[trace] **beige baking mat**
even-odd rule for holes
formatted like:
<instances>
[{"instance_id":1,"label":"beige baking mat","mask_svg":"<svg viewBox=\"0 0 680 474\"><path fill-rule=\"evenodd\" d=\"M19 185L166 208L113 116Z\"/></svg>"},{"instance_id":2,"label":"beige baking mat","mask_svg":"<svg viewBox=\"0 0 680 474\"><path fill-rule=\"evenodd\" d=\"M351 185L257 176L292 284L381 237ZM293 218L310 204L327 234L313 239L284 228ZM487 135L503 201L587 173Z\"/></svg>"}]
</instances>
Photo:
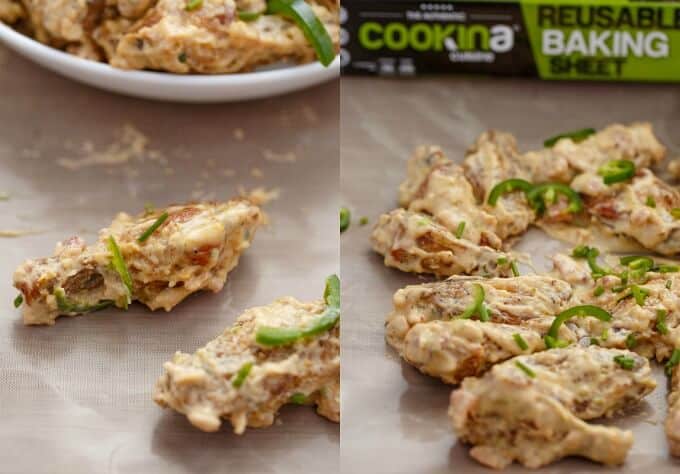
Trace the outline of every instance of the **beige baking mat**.
<instances>
[{"instance_id":1,"label":"beige baking mat","mask_svg":"<svg viewBox=\"0 0 680 474\"><path fill-rule=\"evenodd\" d=\"M405 175L405 162L418 144L440 144L450 158L462 159L464 151L484 129L493 128L514 132L523 151L539 147L544 139L560 132L592 126L597 128L616 121L650 120L671 153L680 151L680 92L676 86L545 83L536 81L439 78L403 81L343 78L341 112L342 199L356 217L368 216L373 225L380 214L396 207L397 186ZM343 422L341 438L343 471L349 473L489 473L467 456L467 448L456 441L446 415L451 388L402 363L384 341L383 322L391 307L391 296L400 287L426 280L382 266L382 259L370 250L369 238L371 225L360 227L356 223L341 237L343 289ZM669 459L662 426L665 413L666 380L658 370L659 386L636 411L626 418L611 420L614 425L631 429L636 439L625 467L608 470L590 462L569 459L539 471L549 473L644 472L665 473L678 472L680 462ZM548 239L539 231L531 231L518 248L531 253L540 270L548 269L547 257L564 247L559 243ZM516 466L505 472L527 472Z\"/></svg>"},{"instance_id":2,"label":"beige baking mat","mask_svg":"<svg viewBox=\"0 0 680 474\"><path fill-rule=\"evenodd\" d=\"M304 407L285 407L276 426L235 436L226 424L219 433L205 434L191 427L184 417L154 405L150 393L163 365L177 349L191 352L221 332L244 308L266 304L283 294L311 300L322 296L325 276L338 270L337 210L338 206L338 83L334 83L278 99L227 105L193 106L152 103L109 94L68 81L0 49L0 192L9 194L9 200L0 200L0 298L4 308L0 324L0 472L5 473L261 473L338 472L339 427ZM193 295L171 313L151 312L136 303L126 312L111 310L74 318L61 318L54 327L24 327L12 303L16 293L10 284L14 268L26 258L50 255L56 242L77 233L92 242L98 229L107 225L118 211L139 212L146 203L164 204L195 199L225 199L238 193L240 187L280 188L280 197L265 208L272 222L258 234L221 293Z\"/></svg>"}]
</instances>

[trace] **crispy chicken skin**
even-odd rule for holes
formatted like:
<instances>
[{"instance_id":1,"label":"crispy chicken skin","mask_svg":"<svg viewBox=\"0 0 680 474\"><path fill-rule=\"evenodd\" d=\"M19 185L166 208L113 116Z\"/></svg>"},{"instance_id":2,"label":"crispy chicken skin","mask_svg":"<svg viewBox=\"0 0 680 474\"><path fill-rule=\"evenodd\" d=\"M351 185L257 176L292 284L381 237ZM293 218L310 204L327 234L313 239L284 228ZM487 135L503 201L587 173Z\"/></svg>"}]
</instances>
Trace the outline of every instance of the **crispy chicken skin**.
<instances>
[{"instance_id":1,"label":"crispy chicken skin","mask_svg":"<svg viewBox=\"0 0 680 474\"><path fill-rule=\"evenodd\" d=\"M511 255L489 247L474 244L465 239L459 239L448 229L432 220L431 216L402 209L396 209L380 217L371 235L371 239L374 250L385 257L384 262L386 266L393 267L406 272L429 273L442 277L460 274L490 276L508 276L512 274L510 263L514 260Z\"/></svg>"},{"instance_id":2,"label":"crispy chicken skin","mask_svg":"<svg viewBox=\"0 0 680 474\"><path fill-rule=\"evenodd\" d=\"M161 70L179 73L226 73L248 71L258 66L283 61L290 61L302 63L314 61L316 57L315 51L298 26L293 22L278 15L262 15L254 21L246 22L238 18L236 1L230 0L204 0L202 8L192 11L185 11L186 0L160 0L145 15L122 36L110 61L113 66L125 69L144 69ZM312 1L311 6L328 31L337 49L339 42L339 19L337 7L331 9Z\"/></svg>"},{"instance_id":3,"label":"crispy chicken skin","mask_svg":"<svg viewBox=\"0 0 680 474\"><path fill-rule=\"evenodd\" d=\"M648 168L661 161L665 158L666 150L653 133L651 124L642 122L628 125L613 124L579 142L575 142L569 138L562 138L552 147L520 155L521 166L529 172L533 182L542 182L555 181L569 184L576 174L587 172L596 172L599 167L611 160L624 159L633 161L637 168Z\"/></svg>"},{"instance_id":4,"label":"crispy chicken skin","mask_svg":"<svg viewBox=\"0 0 680 474\"><path fill-rule=\"evenodd\" d=\"M494 367L481 378L468 378L451 396L449 415L459 439L474 446L469 453L478 462L494 468L504 468L515 460L529 468L537 468L567 456L581 456L609 465L622 464L633 441L632 432L590 425L581 421L614 414L636 404L655 388L648 360L632 352L594 347L584 348L574 346L565 349L554 349L536 354L516 357ZM633 359L634 365L631 370L623 369L613 358L620 355ZM522 366L536 376L531 375L522 370Z\"/></svg>"},{"instance_id":5,"label":"crispy chicken skin","mask_svg":"<svg viewBox=\"0 0 680 474\"><path fill-rule=\"evenodd\" d=\"M305 399L318 404L318 413L333 421L339 421L339 328L337 324L331 330L286 346L272 347L260 346L254 338L259 327L304 327L319 317L326 307L322 301L303 303L291 297L283 297L269 305L246 310L237 320L234 325L204 347L197 350L193 355L177 352L171 361L164 363L164 373L155 384L154 401L164 407L169 407L186 415L191 424L204 431L218 431L223 418L230 421L236 434L242 434L247 427L264 427L272 425L281 406L289 402L293 395L303 395ZM236 375L246 363L251 363L252 367L240 386L233 386Z\"/></svg>"},{"instance_id":6,"label":"crispy chicken skin","mask_svg":"<svg viewBox=\"0 0 680 474\"><path fill-rule=\"evenodd\" d=\"M124 309L131 300L138 300L153 310L163 307L167 312L189 295L200 290L220 291L229 273L237 264L241 253L248 248L262 220L261 210L248 200L238 199L223 203L203 203L172 206L135 216L120 213L109 227L101 230L97 242L88 246L80 237L73 237L58 244L53 257L25 261L14 273L14 286L21 291L24 300L23 317L25 324L53 324L59 315L73 316L96 308L105 301ZM132 290L130 294L120 275L112 266L112 253L109 247L109 236L114 236L132 279ZM169 217L144 241L139 243L138 239L165 211Z\"/></svg>"},{"instance_id":7,"label":"crispy chicken skin","mask_svg":"<svg viewBox=\"0 0 680 474\"><path fill-rule=\"evenodd\" d=\"M467 179L471 184L476 197L480 205L497 219L495 233L502 239L524 233L536 218L535 211L528 205L525 195L519 192L511 193L501 196L493 207L486 204L493 187L502 181L513 178L519 178L527 180L532 178L519 165L520 161L515 138L507 132L489 131L482 134L468 152L463 163L463 168Z\"/></svg>"},{"instance_id":8,"label":"crispy chicken skin","mask_svg":"<svg viewBox=\"0 0 680 474\"><path fill-rule=\"evenodd\" d=\"M680 207L680 191L661 180L648 169L639 169L632 180L611 185L604 184L601 176L596 173L585 173L577 176L570 186L584 196L587 209L592 217L606 226L614 233L632 237L647 249L669 256L680 254L680 221L671 214L672 210ZM648 199L653 199L654 207L647 205Z\"/></svg>"},{"instance_id":9,"label":"crispy chicken skin","mask_svg":"<svg viewBox=\"0 0 680 474\"><path fill-rule=\"evenodd\" d=\"M417 285L411 285L397 291L393 298L394 307L386 322L386 341L400 353L404 352L404 344L407 334L418 325L430 321L448 321L459 317L473 301L473 286L479 284L485 291L485 304L492 322L534 328L539 331L546 327L546 319L550 320L567 306L572 293L571 287L565 282L548 276L529 275L509 278L452 277L444 281Z\"/></svg>"}]
</instances>

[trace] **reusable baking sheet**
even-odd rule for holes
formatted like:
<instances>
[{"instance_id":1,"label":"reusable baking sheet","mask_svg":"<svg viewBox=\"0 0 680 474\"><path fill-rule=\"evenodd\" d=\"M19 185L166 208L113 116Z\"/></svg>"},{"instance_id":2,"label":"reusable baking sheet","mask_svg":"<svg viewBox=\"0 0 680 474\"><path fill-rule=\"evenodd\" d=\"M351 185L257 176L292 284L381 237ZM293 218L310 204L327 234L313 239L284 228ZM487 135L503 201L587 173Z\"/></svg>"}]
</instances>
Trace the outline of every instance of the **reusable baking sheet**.
<instances>
[{"instance_id":1,"label":"reusable baking sheet","mask_svg":"<svg viewBox=\"0 0 680 474\"><path fill-rule=\"evenodd\" d=\"M60 78L4 50L0 50L0 191L9 193L9 200L0 202L0 230L31 230L37 233L16 238L0 238L0 302L4 302L0 327L0 473L259 473L338 472L339 426L316 415L312 407L285 407L276 426L234 435L226 421L219 433L204 433L192 427L183 416L156 406L151 399L153 385L174 351L192 352L222 332L246 308L267 304L280 296L291 295L305 301L321 297L326 276L339 270L337 219L338 199L338 81L294 95L244 104L194 106L148 102L106 93ZM91 242L119 211L140 212L149 201L157 206L199 198L225 199L238 194L238 188L280 188L280 197L265 207L271 225L261 229L220 293L194 294L170 313L152 312L135 303L127 312L108 310L84 316L59 319L54 327L25 327L11 303L17 292L10 286L14 268L27 258L51 255L57 241L77 234ZM90 166L71 171L58 163L60 159L79 159L110 148L126 123L148 136L147 151L123 164Z\"/></svg>"},{"instance_id":2,"label":"reusable baking sheet","mask_svg":"<svg viewBox=\"0 0 680 474\"><path fill-rule=\"evenodd\" d=\"M379 215L397 207L397 187L404 177L406 161L418 144L439 144L450 158L462 160L465 151L482 131L491 128L513 132L523 152L540 147L544 139L560 132L592 126L600 127L613 122L652 121L659 137L668 147L671 158L678 151L680 123L680 91L673 86L537 82L530 80L499 80L448 77L405 81L349 78L342 79L341 120L342 201L354 214L353 226L341 236L341 259L343 290L343 332L342 375L343 421L341 432L343 473L490 473L467 456L468 448L455 440L446 414L451 387L422 374L402 361L384 341L384 319L392 307L392 295L398 288L428 280L385 267L380 256L372 252L368 236ZM635 443L623 468L608 469L587 461L569 459L544 468L540 472L553 473L646 472L665 473L678 472L680 462L669 458L663 431L667 383L660 370L656 370L659 386L633 414L608 422L634 431ZM547 258L565 246L535 229L522 239L517 250L529 252L540 270L550 268ZM359 216L368 216L372 225L357 226ZM505 472L527 472L516 465Z\"/></svg>"}]
</instances>

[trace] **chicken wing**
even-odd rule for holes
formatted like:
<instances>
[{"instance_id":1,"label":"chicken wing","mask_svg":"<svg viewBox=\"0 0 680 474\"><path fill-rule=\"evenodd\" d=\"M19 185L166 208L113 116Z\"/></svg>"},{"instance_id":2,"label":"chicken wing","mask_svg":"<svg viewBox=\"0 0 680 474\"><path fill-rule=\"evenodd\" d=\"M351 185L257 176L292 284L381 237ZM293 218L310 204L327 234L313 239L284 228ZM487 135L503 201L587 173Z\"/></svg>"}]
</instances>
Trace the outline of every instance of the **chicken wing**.
<instances>
[{"instance_id":1,"label":"chicken wing","mask_svg":"<svg viewBox=\"0 0 680 474\"><path fill-rule=\"evenodd\" d=\"M536 218L535 212L528 204L524 194L515 192L501 196L493 207L486 205L489 196L495 185L507 179L518 178L531 181L531 176L519 166L520 160L515 138L508 133L493 131L489 131L482 134L468 152L463 163L463 168L467 179L471 184L477 200L484 210L494 216L497 221L495 231L499 238L503 239L524 233Z\"/></svg>"},{"instance_id":2,"label":"chicken wing","mask_svg":"<svg viewBox=\"0 0 680 474\"><path fill-rule=\"evenodd\" d=\"M512 255L486 246L476 245L465 239L458 238L448 229L432 220L431 216L402 209L397 209L380 217L371 235L373 249L384 257L385 265L407 272L430 273L441 277L455 275L508 276L512 274L511 266L514 259Z\"/></svg>"},{"instance_id":3,"label":"chicken wing","mask_svg":"<svg viewBox=\"0 0 680 474\"><path fill-rule=\"evenodd\" d=\"M475 244L497 248L501 247L502 241L495 232L498 219L478 205L472 186L466 178L462 168L448 160L437 147L420 147L409 161L407 168L407 178L400 186L400 204L410 211L431 214L435 221L461 237Z\"/></svg>"},{"instance_id":4,"label":"chicken wing","mask_svg":"<svg viewBox=\"0 0 680 474\"><path fill-rule=\"evenodd\" d=\"M134 216L120 213L109 227L101 230L97 242L89 246L79 237L73 237L57 245L54 256L25 262L17 268L14 274L14 286L21 291L24 300L23 317L25 324L53 324L59 315L71 316L113 305L125 309L132 300L138 300L153 310L163 307L167 312L189 295L200 290L220 291L229 273L237 264L241 253L248 248L262 220L261 210L248 200L240 199L222 203L205 203L173 206ZM141 237L151 229L146 239Z\"/></svg>"},{"instance_id":5,"label":"chicken wing","mask_svg":"<svg viewBox=\"0 0 680 474\"><path fill-rule=\"evenodd\" d=\"M497 278L453 277L440 282L408 286L397 291L393 298L394 307L386 322L386 341L401 354L404 354L407 334L421 324L426 324L430 321L448 321L458 318L473 304L475 287L481 287L484 292L484 302L490 322L516 326L521 326L540 332L546 330L552 321L553 317L567 306L572 293L570 285L563 281L547 276L530 275L510 278ZM476 334L472 331L473 336L464 336L468 329L465 325L460 325L460 334L451 335L479 341L484 338L493 339L490 333ZM489 367L486 363L477 362L474 366ZM564 332L564 337L569 338L568 334Z\"/></svg>"},{"instance_id":6,"label":"chicken wing","mask_svg":"<svg viewBox=\"0 0 680 474\"><path fill-rule=\"evenodd\" d=\"M633 441L632 432L590 425L581 421L614 414L636 404L656 387L648 361L633 352L594 347L584 348L574 346L566 349L554 349L529 356L520 356L495 366L482 378L467 378L460 388L452 393L449 413L455 432L462 441L474 445L469 454L477 461L490 467L503 468L515 460L530 468L537 468L567 456L582 456L601 463L614 465L623 463ZM625 369L617 360L622 357L631 364Z\"/></svg>"},{"instance_id":7,"label":"chicken wing","mask_svg":"<svg viewBox=\"0 0 680 474\"><path fill-rule=\"evenodd\" d=\"M203 431L218 431L223 418L230 421L236 434L242 434L247 427L264 427L272 425L281 406L289 402L302 404L316 403L320 414L334 421L339 421L339 392L340 348L338 323L329 329L287 344L272 347L258 342L257 334L262 327L295 329L313 326L324 313L326 306L323 301L304 303L286 296L269 305L249 309L240 316L232 327L192 355L177 352L171 361L164 364L164 373L155 385L154 401L163 407L169 407L186 415L190 423Z\"/></svg>"},{"instance_id":8,"label":"chicken wing","mask_svg":"<svg viewBox=\"0 0 680 474\"><path fill-rule=\"evenodd\" d=\"M604 184L602 177L595 173L585 173L577 176L570 186L585 197L586 207L591 216L609 228L613 233L631 237L648 249L666 255L677 255L680 251L680 220L674 215L680 207L680 191L656 177L653 172L647 169L639 169L635 177L630 181L608 185Z\"/></svg>"},{"instance_id":9,"label":"chicken wing","mask_svg":"<svg viewBox=\"0 0 680 474\"><path fill-rule=\"evenodd\" d=\"M294 22L279 15L266 14L264 1L254 13L262 13L256 20L246 22L239 18L237 4L234 0L204 0L200 9L186 11L186 0L159 0L145 15L122 36L110 61L113 66L125 69L144 69L161 70L179 73L226 73L248 71L262 65L283 61L310 62L316 60L316 53L302 31ZM339 44L339 5L326 2L326 6L311 0L311 7L328 32L336 48Z\"/></svg>"},{"instance_id":10,"label":"chicken wing","mask_svg":"<svg viewBox=\"0 0 680 474\"><path fill-rule=\"evenodd\" d=\"M555 181L569 184L576 174L586 172L596 172L598 168L608 161L613 160L624 159L633 161L637 168L648 168L661 161L665 158L666 150L653 133L651 123L633 123L629 125L613 124L603 129L581 141L576 142L569 138L562 138L552 147L520 155L521 166L530 173L533 182L542 182Z\"/></svg>"},{"instance_id":11,"label":"chicken wing","mask_svg":"<svg viewBox=\"0 0 680 474\"><path fill-rule=\"evenodd\" d=\"M521 354L528 354L545 350L543 336L547 331L552 320L546 317L542 331L514 325L463 319L444 321L437 320L417 324L409 330L404 338L401 355L404 360L425 374L438 378L447 383L457 385L467 377L481 375L495 364ZM526 344L524 348L521 341Z\"/></svg>"}]
</instances>

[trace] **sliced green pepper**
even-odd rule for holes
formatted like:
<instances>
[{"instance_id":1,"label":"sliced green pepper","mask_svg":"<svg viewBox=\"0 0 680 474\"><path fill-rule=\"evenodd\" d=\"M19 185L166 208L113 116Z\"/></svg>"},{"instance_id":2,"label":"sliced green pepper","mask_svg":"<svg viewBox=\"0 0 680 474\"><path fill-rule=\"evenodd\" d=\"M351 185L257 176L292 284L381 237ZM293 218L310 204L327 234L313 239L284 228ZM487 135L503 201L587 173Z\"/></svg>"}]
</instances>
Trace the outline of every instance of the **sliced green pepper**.
<instances>
[{"instance_id":1,"label":"sliced green pepper","mask_svg":"<svg viewBox=\"0 0 680 474\"><path fill-rule=\"evenodd\" d=\"M566 211L572 213L577 213L583 210L583 203L578 193L568 186L561 183L546 183L534 186L531 190L527 192L527 198L530 205L535 209L538 214L543 214L547 208L546 201L551 204L555 202L559 194L564 195L567 199L569 203Z\"/></svg>"},{"instance_id":2,"label":"sliced green pepper","mask_svg":"<svg viewBox=\"0 0 680 474\"><path fill-rule=\"evenodd\" d=\"M93 305L82 305L72 301L67 298L64 289L60 287L54 288L53 294L55 297L59 311L63 313L84 313L98 311L114 305L114 302L110 300L103 300Z\"/></svg>"},{"instance_id":3,"label":"sliced green pepper","mask_svg":"<svg viewBox=\"0 0 680 474\"><path fill-rule=\"evenodd\" d=\"M666 336L669 332L669 330L666 323L667 311L663 309L660 309L656 311L657 320L656 324L656 328L659 333Z\"/></svg>"},{"instance_id":4,"label":"sliced green pepper","mask_svg":"<svg viewBox=\"0 0 680 474\"><path fill-rule=\"evenodd\" d=\"M309 403L309 398L304 394L299 392L295 392L289 399L288 402L293 404L302 405Z\"/></svg>"},{"instance_id":5,"label":"sliced green pepper","mask_svg":"<svg viewBox=\"0 0 680 474\"><path fill-rule=\"evenodd\" d=\"M535 372L526 365L524 364L520 361L516 361L515 364L519 369L523 371L526 375L532 378L535 378L536 376Z\"/></svg>"},{"instance_id":6,"label":"sliced green pepper","mask_svg":"<svg viewBox=\"0 0 680 474\"><path fill-rule=\"evenodd\" d=\"M201 8L203 4L203 0L188 0L185 6L185 10L188 11L192 11Z\"/></svg>"},{"instance_id":7,"label":"sliced green pepper","mask_svg":"<svg viewBox=\"0 0 680 474\"><path fill-rule=\"evenodd\" d=\"M324 294L324 299L326 304L326 308L322 315L315 320L307 327L275 327L263 326L259 328L256 333L255 339L258 344L271 347L288 345L307 338L320 334L329 330L335 326L340 318L340 283L339 279L335 274L327 278Z\"/></svg>"},{"instance_id":8,"label":"sliced green pepper","mask_svg":"<svg viewBox=\"0 0 680 474\"><path fill-rule=\"evenodd\" d=\"M107 245L112 257L111 264L120 277L128 292L126 304L123 308L127 309L127 305L131 302L131 297L133 289L133 282L124 259L113 235L110 235L108 241Z\"/></svg>"},{"instance_id":9,"label":"sliced green pepper","mask_svg":"<svg viewBox=\"0 0 680 474\"><path fill-rule=\"evenodd\" d=\"M665 370L666 374L670 376L674 367L680 364L680 349L674 349L674 350L671 356L665 365Z\"/></svg>"},{"instance_id":10,"label":"sliced green pepper","mask_svg":"<svg viewBox=\"0 0 680 474\"><path fill-rule=\"evenodd\" d=\"M240 367L235 376L232 382L232 386L235 388L240 388L249 374L253 366L253 362L246 362Z\"/></svg>"},{"instance_id":11,"label":"sliced green pepper","mask_svg":"<svg viewBox=\"0 0 680 474\"><path fill-rule=\"evenodd\" d=\"M570 138L573 142L578 143L584 140L589 136L596 133L596 130L592 128L584 128L581 129L557 135L547 139L544 141L544 145L546 148L550 148L554 146L560 139L565 138Z\"/></svg>"},{"instance_id":12,"label":"sliced green pepper","mask_svg":"<svg viewBox=\"0 0 680 474\"><path fill-rule=\"evenodd\" d=\"M635 163L629 160L611 160L601 166L597 171L599 175L603 177L603 182L608 185L625 181L631 178L635 175Z\"/></svg>"},{"instance_id":13,"label":"sliced green pepper","mask_svg":"<svg viewBox=\"0 0 680 474\"><path fill-rule=\"evenodd\" d=\"M20 294L15 298L13 303L15 308L19 308L23 302L23 296Z\"/></svg>"},{"instance_id":14,"label":"sliced green pepper","mask_svg":"<svg viewBox=\"0 0 680 474\"><path fill-rule=\"evenodd\" d=\"M564 347L569 344L565 341L560 341L558 337L560 326L566 321L573 317L583 317L592 316L604 322L608 322L612 320L611 314L599 307L591 305L583 305L570 308L558 314L551 325L547 334L544 339L547 347L551 348L558 347Z\"/></svg>"},{"instance_id":15,"label":"sliced green pepper","mask_svg":"<svg viewBox=\"0 0 680 474\"><path fill-rule=\"evenodd\" d=\"M635 362L633 358L622 355L618 355L613 358L614 362L615 362L624 369L627 370L632 370Z\"/></svg>"},{"instance_id":16,"label":"sliced green pepper","mask_svg":"<svg viewBox=\"0 0 680 474\"><path fill-rule=\"evenodd\" d=\"M239 11L238 14L238 18L243 21L246 22L251 22L257 20L261 15L261 13L257 12Z\"/></svg>"},{"instance_id":17,"label":"sliced green pepper","mask_svg":"<svg viewBox=\"0 0 680 474\"><path fill-rule=\"evenodd\" d=\"M473 301L463 312L459 317L461 319L469 319L476 314L479 315L480 320L485 322L489 320L490 318L488 311L484 303L485 295L483 287L480 284L474 283L472 290Z\"/></svg>"},{"instance_id":18,"label":"sliced green pepper","mask_svg":"<svg viewBox=\"0 0 680 474\"><path fill-rule=\"evenodd\" d=\"M342 207L341 206L339 215L340 217L340 233L342 233L348 229L350 225L351 214L348 208L344 207Z\"/></svg>"},{"instance_id":19,"label":"sliced green pepper","mask_svg":"<svg viewBox=\"0 0 680 474\"><path fill-rule=\"evenodd\" d=\"M495 206L499 198L504 194L520 190L526 194L533 188L532 184L525 180L517 178L513 178L502 181L494 186L490 193L487 201L490 206Z\"/></svg>"},{"instance_id":20,"label":"sliced green pepper","mask_svg":"<svg viewBox=\"0 0 680 474\"><path fill-rule=\"evenodd\" d=\"M676 265L665 264L661 264L651 269L654 271L658 271L660 273L674 273L680 271L680 267Z\"/></svg>"},{"instance_id":21,"label":"sliced green pepper","mask_svg":"<svg viewBox=\"0 0 680 474\"><path fill-rule=\"evenodd\" d=\"M310 5L302 0L268 0L267 5L267 13L272 14L279 14L294 21L314 48L320 62L325 66L330 65L334 59L336 54L333 43L324 25L316 15Z\"/></svg>"},{"instance_id":22,"label":"sliced green pepper","mask_svg":"<svg viewBox=\"0 0 680 474\"><path fill-rule=\"evenodd\" d=\"M574 248L571 255L575 258L585 258L591 270L592 275L595 280L612 272L598 265L597 258L601 252L596 248L583 245Z\"/></svg>"},{"instance_id":23,"label":"sliced green pepper","mask_svg":"<svg viewBox=\"0 0 680 474\"><path fill-rule=\"evenodd\" d=\"M638 306L643 306L647 297L649 294L649 290L643 287L636 285L631 285L631 294L634 298Z\"/></svg>"},{"instance_id":24,"label":"sliced green pepper","mask_svg":"<svg viewBox=\"0 0 680 474\"><path fill-rule=\"evenodd\" d=\"M528 349L528 345L526 341L524 339L519 333L515 333L514 335L513 333L513 338L516 343L520 349L524 351Z\"/></svg>"},{"instance_id":25,"label":"sliced green pepper","mask_svg":"<svg viewBox=\"0 0 680 474\"><path fill-rule=\"evenodd\" d=\"M457 239L463 238L462 237L465 229L466 223L465 221L461 221L458 225L456 229L455 235Z\"/></svg>"},{"instance_id":26,"label":"sliced green pepper","mask_svg":"<svg viewBox=\"0 0 680 474\"><path fill-rule=\"evenodd\" d=\"M159 228L165 221L169 216L167 212L165 212L160 215L152 225L138 238L138 242L143 242L149 238L153 232Z\"/></svg>"}]
</instances>

